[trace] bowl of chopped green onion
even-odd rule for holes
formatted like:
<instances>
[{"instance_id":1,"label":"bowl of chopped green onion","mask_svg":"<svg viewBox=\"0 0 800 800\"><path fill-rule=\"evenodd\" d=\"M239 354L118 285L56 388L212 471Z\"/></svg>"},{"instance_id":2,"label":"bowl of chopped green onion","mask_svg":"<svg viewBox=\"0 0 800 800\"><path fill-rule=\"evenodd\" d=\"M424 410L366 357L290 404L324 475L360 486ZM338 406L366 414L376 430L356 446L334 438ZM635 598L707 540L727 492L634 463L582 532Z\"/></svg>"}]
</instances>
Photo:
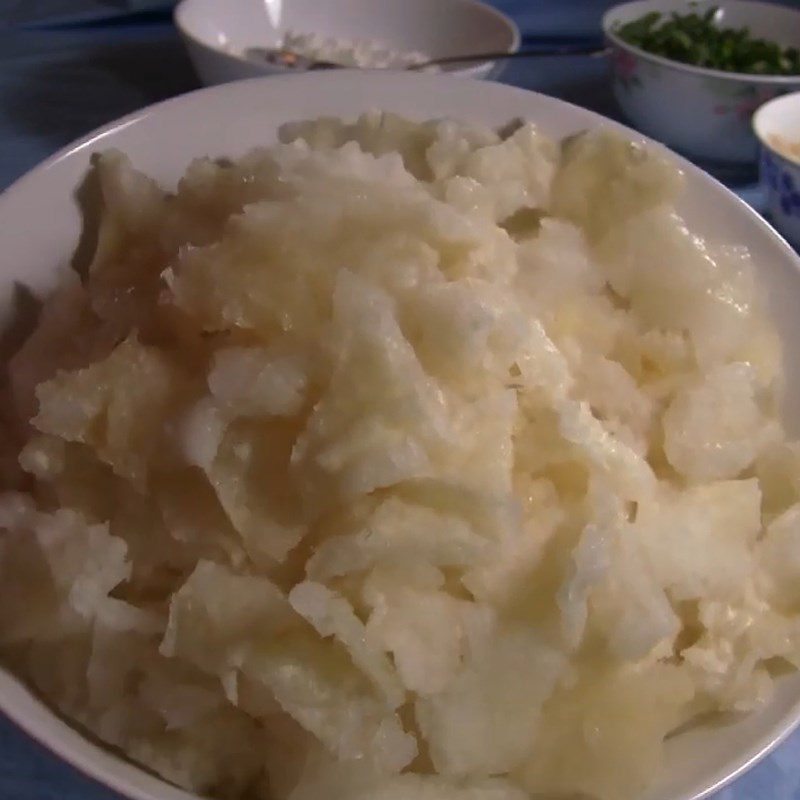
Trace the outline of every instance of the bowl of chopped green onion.
<instances>
[{"instance_id":1,"label":"bowl of chopped green onion","mask_svg":"<svg viewBox=\"0 0 800 800\"><path fill-rule=\"evenodd\" d=\"M718 164L752 165L757 161L758 144L751 127L751 117L762 104L783 93L800 90L800 9L746 0L637 0L611 8L603 18L603 29L611 50L613 90L623 112L640 131L695 159Z\"/></svg>"}]
</instances>

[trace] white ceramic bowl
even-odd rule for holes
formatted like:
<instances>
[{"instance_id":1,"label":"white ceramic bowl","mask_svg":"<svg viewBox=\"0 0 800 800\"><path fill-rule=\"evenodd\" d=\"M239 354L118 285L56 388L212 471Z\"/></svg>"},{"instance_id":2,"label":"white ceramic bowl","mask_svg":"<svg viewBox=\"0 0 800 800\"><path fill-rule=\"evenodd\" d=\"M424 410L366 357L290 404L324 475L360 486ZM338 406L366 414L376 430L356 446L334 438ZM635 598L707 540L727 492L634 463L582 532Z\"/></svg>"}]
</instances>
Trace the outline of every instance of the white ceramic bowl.
<instances>
[{"instance_id":1,"label":"white ceramic bowl","mask_svg":"<svg viewBox=\"0 0 800 800\"><path fill-rule=\"evenodd\" d=\"M615 32L619 26L654 11L664 13L697 11L701 13L711 7L719 7L719 24L726 27L747 27L755 37L767 39L783 46L800 46L800 11L777 5L746 0L638 0L611 8L603 17L603 30L612 50L612 74L614 93L624 114L642 132L692 157L714 162L743 165L756 162L759 147L751 129L751 115L761 104L783 93L800 89L800 76L753 76L695 67L648 53L623 41Z\"/></svg>"},{"instance_id":2,"label":"white ceramic bowl","mask_svg":"<svg viewBox=\"0 0 800 800\"><path fill-rule=\"evenodd\" d=\"M0 313L9 307L17 281L40 293L53 284L58 270L68 263L80 233L81 219L73 193L86 173L92 153L112 146L128 153L136 166L167 185L174 185L192 158L203 155L239 157L252 147L273 141L279 124L320 115L352 116L371 108L384 108L419 119L448 116L497 127L520 117L536 122L547 135L560 137L603 125L637 138L636 134L593 113L558 100L507 86L454 79L448 76L356 71L338 71L240 82L188 94L144 110L95 132L37 167L0 196L0 253L4 254L0 276ZM800 259L766 222L727 189L694 166L675 156L686 172L686 190L678 208L700 234L750 247L769 295L776 324L786 346L788 427L793 434L800 432L800 320ZM800 720L800 674L780 679L776 698L762 711L722 727L701 727L668 740L666 767L660 780L642 800L699 800L742 772L790 733ZM137 800L188 800L191 796L103 750L64 724L9 674L0 670L0 709L51 750L125 796Z\"/></svg>"},{"instance_id":3,"label":"white ceramic bowl","mask_svg":"<svg viewBox=\"0 0 800 800\"><path fill-rule=\"evenodd\" d=\"M276 47L287 30L353 40L378 40L397 50L422 52L434 58L496 52L514 52L519 48L520 36L516 25L502 13L476 0L318 0L182 0L176 7L174 20L198 75L205 84L210 85L263 75L286 73L285 68L251 60L242 54L249 47ZM445 71L472 77L487 77L494 69L494 61L480 61L448 66Z\"/></svg>"},{"instance_id":4,"label":"white ceramic bowl","mask_svg":"<svg viewBox=\"0 0 800 800\"><path fill-rule=\"evenodd\" d=\"M784 154L777 148L773 137L777 136L787 142L800 143L800 92L778 98L762 106L753 118L753 128L762 146L760 165L760 176L767 200L767 209L776 228L796 247L800 248L800 158L793 159Z\"/></svg>"}]
</instances>

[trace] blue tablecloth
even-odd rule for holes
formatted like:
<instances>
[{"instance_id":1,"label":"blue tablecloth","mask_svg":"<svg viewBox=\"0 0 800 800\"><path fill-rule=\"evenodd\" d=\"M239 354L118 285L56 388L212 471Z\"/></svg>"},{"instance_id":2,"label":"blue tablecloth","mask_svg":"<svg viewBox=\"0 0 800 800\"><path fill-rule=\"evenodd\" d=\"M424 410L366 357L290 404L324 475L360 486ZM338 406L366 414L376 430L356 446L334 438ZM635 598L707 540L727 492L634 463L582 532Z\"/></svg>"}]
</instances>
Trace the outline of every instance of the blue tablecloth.
<instances>
[{"instance_id":1,"label":"blue tablecloth","mask_svg":"<svg viewBox=\"0 0 800 800\"><path fill-rule=\"evenodd\" d=\"M166 0L0 0L0 190L59 148L96 127L143 106L197 87L198 83L171 24ZM46 752L0 715L0 800L119 800L115 794L90 781ZM557 96L613 117L617 115L607 83L603 61L578 57L509 63L501 77L502 81ZM599 41L599 19L610 0L494 0L517 21L529 47L549 41ZM800 800L800 737L799 733L714 800ZM761 200L757 187L746 182L728 185L758 208ZM782 0L795 6L800 0Z\"/></svg>"}]
</instances>

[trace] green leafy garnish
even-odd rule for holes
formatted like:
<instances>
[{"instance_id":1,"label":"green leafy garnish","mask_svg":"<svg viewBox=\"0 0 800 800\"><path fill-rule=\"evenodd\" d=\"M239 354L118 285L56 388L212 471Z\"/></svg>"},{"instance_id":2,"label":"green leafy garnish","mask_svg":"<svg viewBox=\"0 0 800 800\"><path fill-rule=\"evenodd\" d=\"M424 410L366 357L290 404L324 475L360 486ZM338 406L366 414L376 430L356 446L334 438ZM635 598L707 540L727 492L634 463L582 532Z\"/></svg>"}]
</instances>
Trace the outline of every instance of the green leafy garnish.
<instances>
[{"instance_id":1,"label":"green leafy garnish","mask_svg":"<svg viewBox=\"0 0 800 800\"><path fill-rule=\"evenodd\" d=\"M652 12L618 27L615 31L621 39L643 50L681 63L730 72L761 75L800 75L800 50L794 47L784 48L773 42L751 37L748 28L721 28L714 22L719 8L713 7L702 13L679 14L674 12L668 17L658 12Z\"/></svg>"}]
</instances>

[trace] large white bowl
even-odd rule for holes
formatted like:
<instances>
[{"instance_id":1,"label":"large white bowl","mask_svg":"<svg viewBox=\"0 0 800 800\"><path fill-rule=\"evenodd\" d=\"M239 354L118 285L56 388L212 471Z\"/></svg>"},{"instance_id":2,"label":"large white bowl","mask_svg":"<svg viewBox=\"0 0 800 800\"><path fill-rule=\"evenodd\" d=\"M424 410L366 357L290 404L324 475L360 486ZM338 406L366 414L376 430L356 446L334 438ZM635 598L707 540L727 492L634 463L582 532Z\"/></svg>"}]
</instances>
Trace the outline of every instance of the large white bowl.
<instances>
[{"instance_id":1,"label":"large white bowl","mask_svg":"<svg viewBox=\"0 0 800 800\"><path fill-rule=\"evenodd\" d=\"M183 0L177 4L174 16L175 23L200 78L207 85L270 74L284 74L285 68L248 59L242 54L249 47L276 47L287 30L331 36L348 40L367 39L379 40L398 50L423 52L433 58L499 52L516 52L521 37L514 22L493 7L475 0ZM448 66L446 71L469 77L487 77L494 69L494 62L484 60Z\"/></svg>"},{"instance_id":2,"label":"large white bowl","mask_svg":"<svg viewBox=\"0 0 800 800\"><path fill-rule=\"evenodd\" d=\"M146 109L92 134L43 163L0 196L0 305L7 309L17 282L42 293L54 282L57 271L68 263L80 233L81 219L74 195L94 152L113 146L129 153L135 165L168 185L175 183L193 157L204 155L237 157L253 147L272 141L280 123L320 115L352 116L371 108L389 109L419 119L446 115L496 127L520 116L535 122L549 135L560 137L598 126L614 127L635 138L636 134L593 113L551 98L511 87L432 75L353 71L340 71L242 82L192 93ZM676 156L687 175L687 188L679 208L694 229L707 236L749 246L770 296L775 319L787 349L789 428L796 434L800 428L800 275L800 259L764 220L715 180ZM790 733L800 720L800 674L780 679L777 697L760 712L727 725L680 734L670 739L664 775L643 800L700 800L743 771ZM90 743L51 713L10 674L0 671L0 709L55 753L129 798L140 800L189 800L190 796Z\"/></svg>"},{"instance_id":3,"label":"large white bowl","mask_svg":"<svg viewBox=\"0 0 800 800\"><path fill-rule=\"evenodd\" d=\"M753 113L761 104L783 93L800 89L800 76L764 76L733 73L683 64L642 50L624 41L616 32L619 26L651 12L659 12L668 16L672 13L702 12L717 6L719 23L723 27L748 28L753 36L776 42L781 45L800 47L800 10L751 0L635 0L612 8L603 17L603 29L612 49L612 73L614 94L624 114L642 132L692 157L714 162L746 165L756 163L758 145L750 124Z\"/></svg>"}]
</instances>

